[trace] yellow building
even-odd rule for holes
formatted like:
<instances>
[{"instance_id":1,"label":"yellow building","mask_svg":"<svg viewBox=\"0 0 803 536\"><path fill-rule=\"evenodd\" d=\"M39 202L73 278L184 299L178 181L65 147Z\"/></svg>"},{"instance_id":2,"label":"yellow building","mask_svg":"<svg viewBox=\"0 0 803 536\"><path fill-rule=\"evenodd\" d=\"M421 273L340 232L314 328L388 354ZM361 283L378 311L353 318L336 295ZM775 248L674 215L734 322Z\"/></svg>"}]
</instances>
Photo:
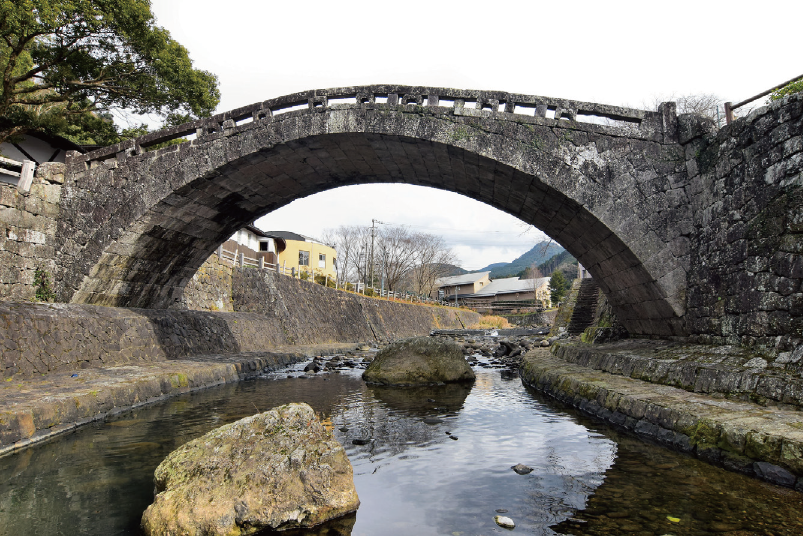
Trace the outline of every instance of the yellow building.
<instances>
[{"instance_id":1,"label":"yellow building","mask_svg":"<svg viewBox=\"0 0 803 536\"><path fill-rule=\"evenodd\" d=\"M284 231L269 231L264 234L277 242L278 258L278 265L287 273L294 269L296 273L313 273L317 275L329 276L330 280L336 280L336 251L332 248L311 238L296 233ZM280 246L283 242L284 247Z\"/></svg>"}]
</instances>

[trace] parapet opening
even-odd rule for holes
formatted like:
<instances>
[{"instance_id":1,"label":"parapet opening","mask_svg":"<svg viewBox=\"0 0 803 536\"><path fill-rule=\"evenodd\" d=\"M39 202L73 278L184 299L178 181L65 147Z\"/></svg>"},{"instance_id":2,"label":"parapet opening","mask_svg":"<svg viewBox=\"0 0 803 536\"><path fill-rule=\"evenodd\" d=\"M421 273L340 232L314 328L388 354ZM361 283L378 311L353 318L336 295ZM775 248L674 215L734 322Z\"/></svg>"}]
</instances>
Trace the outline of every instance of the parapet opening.
<instances>
[{"instance_id":1,"label":"parapet opening","mask_svg":"<svg viewBox=\"0 0 803 536\"><path fill-rule=\"evenodd\" d=\"M303 102L290 103L271 108L272 114L275 116L290 112L296 111L305 110L309 108L308 102L305 101Z\"/></svg>"},{"instance_id":2,"label":"parapet opening","mask_svg":"<svg viewBox=\"0 0 803 536\"><path fill-rule=\"evenodd\" d=\"M356 95L351 95L347 96L342 96L330 98L328 100L328 106L339 105L350 105L357 104L357 99ZM369 102L369 98L363 98L361 103L365 103Z\"/></svg>"},{"instance_id":3,"label":"parapet opening","mask_svg":"<svg viewBox=\"0 0 803 536\"><path fill-rule=\"evenodd\" d=\"M612 116L604 115L583 111L578 111L576 118L576 121L592 124L625 128L636 126L640 125L641 121L636 118L630 118L618 116Z\"/></svg>"}]
</instances>

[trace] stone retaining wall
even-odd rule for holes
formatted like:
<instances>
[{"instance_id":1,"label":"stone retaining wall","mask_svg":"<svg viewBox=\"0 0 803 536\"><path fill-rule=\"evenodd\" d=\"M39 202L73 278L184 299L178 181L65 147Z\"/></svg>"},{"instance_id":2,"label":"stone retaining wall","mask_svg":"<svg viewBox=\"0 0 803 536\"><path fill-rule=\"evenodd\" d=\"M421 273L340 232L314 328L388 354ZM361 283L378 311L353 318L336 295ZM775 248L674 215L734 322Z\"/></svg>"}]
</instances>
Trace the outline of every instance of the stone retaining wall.
<instances>
[{"instance_id":1,"label":"stone retaining wall","mask_svg":"<svg viewBox=\"0 0 803 536\"><path fill-rule=\"evenodd\" d=\"M236 277L242 298L235 301L240 312L132 309L72 304L0 303L0 378L20 377L28 378L43 374L122 364L138 364L205 354L223 354L267 350L279 345L316 344L388 339L426 334L432 329L443 327L459 328L477 321L477 313L369 299L272 273L259 275L256 270L244 270Z\"/></svg>"},{"instance_id":2,"label":"stone retaining wall","mask_svg":"<svg viewBox=\"0 0 803 536\"><path fill-rule=\"evenodd\" d=\"M704 343L760 346L773 351L786 352L803 343L803 200L803 94L799 93L759 109L717 132L686 141L682 132L680 141L685 144L688 178L686 192L695 216L688 224L695 226L690 242L682 245L691 251L688 279L686 324L688 332Z\"/></svg>"},{"instance_id":3,"label":"stone retaining wall","mask_svg":"<svg viewBox=\"0 0 803 536\"><path fill-rule=\"evenodd\" d=\"M803 491L803 436L800 410L783 411L778 408L766 408L750 403L718 399L667 386L652 384L621 376L612 375L563 361L544 349L530 351L523 360L520 373L524 383L586 413L652 441L730 470Z\"/></svg>"},{"instance_id":4,"label":"stone retaining wall","mask_svg":"<svg viewBox=\"0 0 803 536\"><path fill-rule=\"evenodd\" d=\"M61 192L64 179L65 165L60 163L46 163L38 166L29 192L20 193L15 185L0 183L0 298L8 300L31 300L35 297L34 274L38 268L48 274L51 284L55 285L53 279L56 265L55 252L56 221L59 215Z\"/></svg>"},{"instance_id":5,"label":"stone retaining wall","mask_svg":"<svg viewBox=\"0 0 803 536\"><path fill-rule=\"evenodd\" d=\"M600 345L565 342L556 343L553 348L554 355L569 363L649 382L677 387L688 391L726 397L730 399L754 401L767 405L787 404L803 409L803 380L800 376L800 369L803 364L803 346L796 352L781 353L778 357L766 356L760 357L742 348L727 346L716 347L701 345L675 344L662 341L628 340Z\"/></svg>"},{"instance_id":6,"label":"stone retaining wall","mask_svg":"<svg viewBox=\"0 0 803 536\"><path fill-rule=\"evenodd\" d=\"M478 322L481 315L474 312L450 308L429 306L383 300L365 297L267 271L237 268L233 272L232 300L235 311L260 313L274 320L292 344L356 341L377 339L383 341L416 335L427 334L430 330L440 328L463 328Z\"/></svg>"},{"instance_id":7,"label":"stone retaining wall","mask_svg":"<svg viewBox=\"0 0 803 536\"><path fill-rule=\"evenodd\" d=\"M229 263L218 258L217 254L212 254L196 272L186 286L184 292L181 307L193 310L234 312L231 295L233 267Z\"/></svg>"},{"instance_id":8,"label":"stone retaining wall","mask_svg":"<svg viewBox=\"0 0 803 536\"><path fill-rule=\"evenodd\" d=\"M499 315L508 320L511 325L522 326L548 326L553 324L555 320L558 310L550 310L522 315Z\"/></svg>"}]
</instances>

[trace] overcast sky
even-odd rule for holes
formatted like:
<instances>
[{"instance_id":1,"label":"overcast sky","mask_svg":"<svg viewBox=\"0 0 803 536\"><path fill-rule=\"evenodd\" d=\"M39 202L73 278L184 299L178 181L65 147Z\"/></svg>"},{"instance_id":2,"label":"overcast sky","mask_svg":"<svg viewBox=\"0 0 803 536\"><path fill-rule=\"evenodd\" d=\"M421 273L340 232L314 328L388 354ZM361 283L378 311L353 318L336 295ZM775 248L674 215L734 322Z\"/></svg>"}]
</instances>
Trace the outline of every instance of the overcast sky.
<instances>
[{"instance_id":1,"label":"overcast sky","mask_svg":"<svg viewBox=\"0 0 803 536\"><path fill-rule=\"evenodd\" d=\"M222 96L218 112L299 91L331 87L387 83L506 91L636 107L670 95L712 93L733 102L742 100L803 73L800 48L803 0L768 1L746 4L714 0L661 2L637 1L511 1L498 3L462 1L336 3L311 0L302 2L251 0L151 0L158 24L188 49L196 67L209 70L219 77ZM454 247L465 269L476 269L493 262L511 261L545 236L537 230L527 230L518 219L457 194L403 185L364 185L332 190L293 202L256 222L265 230L289 230L312 236L342 224L371 225L371 218L443 235Z\"/></svg>"}]
</instances>

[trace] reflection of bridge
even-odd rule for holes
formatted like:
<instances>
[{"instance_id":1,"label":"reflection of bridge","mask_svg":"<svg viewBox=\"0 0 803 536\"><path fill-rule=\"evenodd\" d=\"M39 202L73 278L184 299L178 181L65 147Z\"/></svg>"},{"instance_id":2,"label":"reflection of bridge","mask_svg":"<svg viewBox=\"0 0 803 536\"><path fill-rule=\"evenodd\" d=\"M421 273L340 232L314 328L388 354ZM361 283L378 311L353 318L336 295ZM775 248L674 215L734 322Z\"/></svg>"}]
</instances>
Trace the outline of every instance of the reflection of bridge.
<instances>
[{"instance_id":1,"label":"reflection of bridge","mask_svg":"<svg viewBox=\"0 0 803 536\"><path fill-rule=\"evenodd\" d=\"M671 102L652 112L550 98L494 92L395 86L370 86L311 91L274 99L82 155L69 156L57 239L63 298L76 302L164 308L178 300L187 281L210 253L236 229L297 198L344 185L377 182L403 182L453 191L492 205L538 227L570 251L597 280L631 333L666 335L690 334L687 312L692 303L689 292L700 288L700 240L711 226L727 216L721 203L730 194L717 181L725 149L701 141L711 128L698 117L677 116ZM148 149L174 138L193 138L186 142L156 150Z\"/></svg>"}]
</instances>

